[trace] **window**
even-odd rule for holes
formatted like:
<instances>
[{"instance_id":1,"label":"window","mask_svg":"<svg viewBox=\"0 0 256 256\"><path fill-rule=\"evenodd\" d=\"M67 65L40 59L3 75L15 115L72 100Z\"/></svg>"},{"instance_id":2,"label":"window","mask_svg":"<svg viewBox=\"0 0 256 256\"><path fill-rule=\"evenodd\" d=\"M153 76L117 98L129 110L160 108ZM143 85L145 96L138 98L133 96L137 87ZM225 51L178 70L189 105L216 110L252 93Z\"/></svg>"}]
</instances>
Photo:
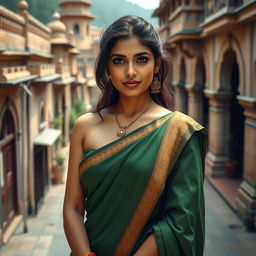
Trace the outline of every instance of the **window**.
<instances>
[{"instance_id":1,"label":"window","mask_svg":"<svg viewBox=\"0 0 256 256\"><path fill-rule=\"evenodd\" d=\"M90 32L90 25L88 23L86 26L86 35L89 36Z\"/></svg>"},{"instance_id":2,"label":"window","mask_svg":"<svg viewBox=\"0 0 256 256\"><path fill-rule=\"evenodd\" d=\"M74 27L74 35L79 35L80 33L80 28L78 24L75 24Z\"/></svg>"},{"instance_id":3,"label":"window","mask_svg":"<svg viewBox=\"0 0 256 256\"><path fill-rule=\"evenodd\" d=\"M44 101L41 101L40 116L40 121L39 128L40 130L44 129L46 125L45 116L45 106Z\"/></svg>"}]
</instances>

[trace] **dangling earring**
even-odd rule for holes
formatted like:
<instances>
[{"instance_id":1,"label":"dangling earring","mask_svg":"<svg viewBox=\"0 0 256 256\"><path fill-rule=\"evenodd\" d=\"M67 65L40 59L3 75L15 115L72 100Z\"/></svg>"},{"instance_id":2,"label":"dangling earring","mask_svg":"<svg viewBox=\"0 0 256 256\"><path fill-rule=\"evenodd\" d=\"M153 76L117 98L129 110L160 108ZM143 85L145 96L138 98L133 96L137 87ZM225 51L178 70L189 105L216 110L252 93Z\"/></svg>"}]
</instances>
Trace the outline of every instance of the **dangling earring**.
<instances>
[{"instance_id":1,"label":"dangling earring","mask_svg":"<svg viewBox=\"0 0 256 256\"><path fill-rule=\"evenodd\" d=\"M161 85L160 81L157 76L156 73L150 87L151 89L151 94L156 94L160 93Z\"/></svg>"}]
</instances>

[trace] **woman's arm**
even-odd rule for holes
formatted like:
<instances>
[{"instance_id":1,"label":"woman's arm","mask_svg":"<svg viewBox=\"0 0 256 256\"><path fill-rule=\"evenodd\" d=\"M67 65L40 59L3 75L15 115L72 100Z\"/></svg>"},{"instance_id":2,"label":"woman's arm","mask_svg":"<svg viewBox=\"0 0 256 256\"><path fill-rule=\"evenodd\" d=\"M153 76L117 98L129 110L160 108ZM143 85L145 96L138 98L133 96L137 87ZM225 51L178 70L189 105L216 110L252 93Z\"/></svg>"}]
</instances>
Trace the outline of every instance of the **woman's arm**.
<instances>
[{"instance_id":1,"label":"woman's arm","mask_svg":"<svg viewBox=\"0 0 256 256\"><path fill-rule=\"evenodd\" d=\"M154 233L153 233L151 234L150 234L138 250L134 255L135 256L159 256L159 254L156 239Z\"/></svg>"},{"instance_id":2,"label":"woman's arm","mask_svg":"<svg viewBox=\"0 0 256 256\"><path fill-rule=\"evenodd\" d=\"M82 118L79 118L76 122L73 129L70 147L69 156L68 171L66 187L63 209L63 221L64 229L66 236L67 240L72 251L75 256L81 256L90 251L90 247L88 237L85 229L84 224L85 198L82 188L79 181L79 164L83 156L83 149L82 145L84 133L84 122Z\"/></svg>"}]
</instances>

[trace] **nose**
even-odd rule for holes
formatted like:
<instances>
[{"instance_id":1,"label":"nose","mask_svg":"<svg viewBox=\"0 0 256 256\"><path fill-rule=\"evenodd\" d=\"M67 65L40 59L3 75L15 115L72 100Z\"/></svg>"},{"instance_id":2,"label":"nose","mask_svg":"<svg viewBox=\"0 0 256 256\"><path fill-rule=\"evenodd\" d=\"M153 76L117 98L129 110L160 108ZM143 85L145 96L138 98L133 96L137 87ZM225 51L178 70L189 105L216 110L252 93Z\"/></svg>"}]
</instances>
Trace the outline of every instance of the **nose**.
<instances>
[{"instance_id":1,"label":"nose","mask_svg":"<svg viewBox=\"0 0 256 256\"><path fill-rule=\"evenodd\" d=\"M128 78L134 78L136 75L136 71L132 62L129 62L128 65L126 74Z\"/></svg>"}]
</instances>

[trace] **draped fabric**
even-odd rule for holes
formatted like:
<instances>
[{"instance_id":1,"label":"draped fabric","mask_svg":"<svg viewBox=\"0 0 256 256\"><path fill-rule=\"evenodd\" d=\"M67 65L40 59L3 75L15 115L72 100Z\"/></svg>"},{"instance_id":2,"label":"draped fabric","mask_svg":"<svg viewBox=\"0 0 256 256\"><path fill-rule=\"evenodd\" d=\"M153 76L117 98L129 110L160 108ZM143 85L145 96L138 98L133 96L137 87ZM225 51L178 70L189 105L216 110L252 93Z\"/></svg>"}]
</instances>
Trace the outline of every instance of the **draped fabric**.
<instances>
[{"instance_id":1,"label":"draped fabric","mask_svg":"<svg viewBox=\"0 0 256 256\"><path fill-rule=\"evenodd\" d=\"M178 112L172 112L153 121L133 131L124 137L97 149L87 150L80 164L80 182L85 192L86 198L86 218L85 225L92 251L98 256L124 256L133 255L151 232L155 233L160 255L177 256L183 255L198 256L203 255L204 241L204 195L203 190L205 133L203 127L187 116Z\"/></svg>"}]
</instances>

